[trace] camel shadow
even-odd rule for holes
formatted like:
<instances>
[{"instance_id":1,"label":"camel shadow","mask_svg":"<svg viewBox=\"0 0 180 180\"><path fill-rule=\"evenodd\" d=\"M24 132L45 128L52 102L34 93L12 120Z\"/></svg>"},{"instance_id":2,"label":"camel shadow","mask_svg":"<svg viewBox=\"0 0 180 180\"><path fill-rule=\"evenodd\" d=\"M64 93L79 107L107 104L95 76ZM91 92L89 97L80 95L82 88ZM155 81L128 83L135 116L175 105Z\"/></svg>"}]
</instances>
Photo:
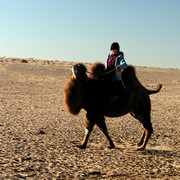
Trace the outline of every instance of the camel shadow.
<instances>
[{"instance_id":1,"label":"camel shadow","mask_svg":"<svg viewBox=\"0 0 180 180\"><path fill-rule=\"evenodd\" d=\"M178 154L175 152L171 150L161 149L152 149L148 148L150 149L147 148L145 151L144 149L142 153L145 155L160 156L166 157L167 158L174 157L178 157Z\"/></svg>"},{"instance_id":2,"label":"camel shadow","mask_svg":"<svg viewBox=\"0 0 180 180\"><path fill-rule=\"evenodd\" d=\"M150 155L151 156L157 156L167 158L173 158L171 157L179 158L179 156L177 152L171 149L170 148L157 146L153 147L148 147L144 150L139 150L138 151L137 146L133 146L128 144L129 145L122 145L118 147L115 148L115 149L129 153L131 153L148 156Z\"/></svg>"},{"instance_id":3,"label":"camel shadow","mask_svg":"<svg viewBox=\"0 0 180 180\"><path fill-rule=\"evenodd\" d=\"M152 147L148 147L144 150L138 150L138 146L130 144L119 144L114 148L107 148L109 147L102 143L98 144L94 143L91 143L91 145L86 147L85 149L88 149L93 147L98 149L101 150L108 151L115 150L120 151L126 153L131 153L146 156L159 156L167 158L177 157L177 158L179 157L178 153L170 149L171 148L156 146ZM78 142L80 141L71 141L71 143L75 148L79 148L80 143Z\"/></svg>"}]
</instances>

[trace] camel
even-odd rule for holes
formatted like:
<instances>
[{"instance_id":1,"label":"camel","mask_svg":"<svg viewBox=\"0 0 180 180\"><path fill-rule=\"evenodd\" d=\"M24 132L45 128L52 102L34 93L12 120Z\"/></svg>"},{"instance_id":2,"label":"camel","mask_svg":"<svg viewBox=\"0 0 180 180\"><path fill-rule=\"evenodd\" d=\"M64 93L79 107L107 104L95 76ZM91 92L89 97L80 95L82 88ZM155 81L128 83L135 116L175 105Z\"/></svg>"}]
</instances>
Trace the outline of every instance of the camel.
<instances>
[{"instance_id":1,"label":"camel","mask_svg":"<svg viewBox=\"0 0 180 180\"><path fill-rule=\"evenodd\" d=\"M144 150L151 135L153 131L150 114L151 108L151 104L149 95L159 92L162 86L160 83L155 90L149 90L144 87L140 82L136 76L135 67L129 66L122 72L121 77L122 81L117 82L107 81L105 77L109 75L105 71L105 66L101 63L95 63L91 69L91 74L88 78L87 73L87 68L81 63L77 63L72 69L72 74L69 80L66 85L64 92L64 102L67 110L70 114L74 115L78 115L81 109L85 109L86 113L86 126L84 139L78 147L82 149L86 148L89 137L93 129L94 125L97 125L99 129L103 132L109 143L109 148L116 148L112 140L109 135L106 125L105 121L105 117L119 117L129 113L140 122L143 126L143 132L138 143L138 150ZM110 103L109 98L113 96L119 97L116 100Z\"/></svg>"}]
</instances>

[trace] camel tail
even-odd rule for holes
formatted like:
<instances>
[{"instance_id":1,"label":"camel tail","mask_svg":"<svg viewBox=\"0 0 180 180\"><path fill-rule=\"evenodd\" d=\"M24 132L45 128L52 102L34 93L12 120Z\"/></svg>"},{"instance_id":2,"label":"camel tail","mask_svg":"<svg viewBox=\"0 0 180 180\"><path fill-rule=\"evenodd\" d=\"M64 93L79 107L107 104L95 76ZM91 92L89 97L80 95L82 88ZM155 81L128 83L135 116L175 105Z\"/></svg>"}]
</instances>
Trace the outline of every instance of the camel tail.
<instances>
[{"instance_id":1,"label":"camel tail","mask_svg":"<svg viewBox=\"0 0 180 180\"><path fill-rule=\"evenodd\" d=\"M152 94L158 93L161 89L162 88L162 84L159 84L155 90L150 90L146 89L149 95Z\"/></svg>"}]
</instances>

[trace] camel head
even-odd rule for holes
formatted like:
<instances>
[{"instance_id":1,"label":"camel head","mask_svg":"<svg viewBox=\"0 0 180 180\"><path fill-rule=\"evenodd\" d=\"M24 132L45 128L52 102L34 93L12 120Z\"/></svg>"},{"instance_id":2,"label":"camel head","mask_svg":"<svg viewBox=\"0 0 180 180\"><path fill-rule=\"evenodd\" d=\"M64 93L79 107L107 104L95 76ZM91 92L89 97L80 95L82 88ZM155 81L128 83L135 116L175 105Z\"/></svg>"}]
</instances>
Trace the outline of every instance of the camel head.
<instances>
[{"instance_id":1,"label":"camel head","mask_svg":"<svg viewBox=\"0 0 180 180\"><path fill-rule=\"evenodd\" d=\"M85 81L87 79L87 75L86 74L87 70L85 66L83 64L79 63L77 64L75 64L72 69L72 72L74 79L82 81Z\"/></svg>"}]
</instances>

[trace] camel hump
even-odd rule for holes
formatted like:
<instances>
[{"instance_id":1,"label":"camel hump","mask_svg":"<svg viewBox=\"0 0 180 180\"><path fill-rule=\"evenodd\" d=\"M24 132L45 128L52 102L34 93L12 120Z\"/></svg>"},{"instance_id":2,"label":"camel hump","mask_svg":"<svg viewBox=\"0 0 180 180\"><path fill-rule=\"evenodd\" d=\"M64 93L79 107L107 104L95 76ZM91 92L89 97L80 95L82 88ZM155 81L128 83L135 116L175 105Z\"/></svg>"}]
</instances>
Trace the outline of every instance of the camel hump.
<instances>
[{"instance_id":1,"label":"camel hump","mask_svg":"<svg viewBox=\"0 0 180 180\"><path fill-rule=\"evenodd\" d=\"M131 65L127 65L129 66L125 69L124 70L122 73L122 77L123 81L135 79L137 78L136 75L135 67Z\"/></svg>"},{"instance_id":2,"label":"camel hump","mask_svg":"<svg viewBox=\"0 0 180 180\"><path fill-rule=\"evenodd\" d=\"M104 76L105 72L105 65L104 64L100 62L97 62L93 64L91 68L91 73L90 78L99 79L100 79Z\"/></svg>"}]
</instances>

